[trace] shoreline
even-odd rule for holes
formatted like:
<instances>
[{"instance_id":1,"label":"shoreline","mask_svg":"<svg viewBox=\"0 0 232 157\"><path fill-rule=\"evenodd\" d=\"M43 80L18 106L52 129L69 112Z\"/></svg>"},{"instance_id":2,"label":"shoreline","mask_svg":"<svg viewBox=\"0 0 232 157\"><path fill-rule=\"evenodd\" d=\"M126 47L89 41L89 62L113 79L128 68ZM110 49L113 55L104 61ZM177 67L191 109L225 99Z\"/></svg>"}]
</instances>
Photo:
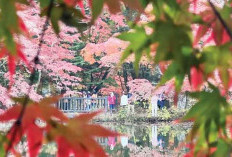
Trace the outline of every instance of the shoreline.
<instances>
[{"instance_id":1,"label":"shoreline","mask_svg":"<svg viewBox=\"0 0 232 157\"><path fill-rule=\"evenodd\" d=\"M181 119L184 115L185 114L175 115L176 116L171 115L171 117L166 119L163 119L163 117L149 117L145 115L141 114L133 114L123 117L119 117L121 116L117 113L115 114L106 114L100 115L94 118L92 121L98 123L111 123L128 124L135 124L133 123L139 124L143 123L148 124L167 123L176 123L177 120Z\"/></svg>"}]
</instances>

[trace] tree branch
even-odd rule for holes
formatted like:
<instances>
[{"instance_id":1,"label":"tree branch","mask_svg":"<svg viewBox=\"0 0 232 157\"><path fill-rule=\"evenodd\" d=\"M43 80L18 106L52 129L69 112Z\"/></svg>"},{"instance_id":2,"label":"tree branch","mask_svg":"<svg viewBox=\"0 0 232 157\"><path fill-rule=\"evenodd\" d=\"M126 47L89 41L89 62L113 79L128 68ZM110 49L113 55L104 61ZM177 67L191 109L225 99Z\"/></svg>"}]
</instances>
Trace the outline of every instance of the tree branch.
<instances>
[{"instance_id":1,"label":"tree branch","mask_svg":"<svg viewBox=\"0 0 232 157\"><path fill-rule=\"evenodd\" d=\"M17 131L21 126L22 121L24 113L25 113L27 104L28 104L29 100L29 95L32 89L32 85L35 79L37 66L39 63L39 57L41 50L45 33L47 29L48 23L50 18L51 12L53 5L54 0L50 0L50 3L48 8L47 17L43 26L42 32L41 35L39 42L38 49L36 55L33 60L34 64L33 70L31 75L30 78L30 83L29 81L30 88L28 89L28 93L23 102L22 105L23 106L21 111L16 121L13 125L9 131L9 132L13 131L12 136L12 137L9 142L9 145L7 146L6 153L7 151L8 153L11 148L14 140L15 140ZM7 157L7 153L6 154Z\"/></svg>"},{"instance_id":2,"label":"tree branch","mask_svg":"<svg viewBox=\"0 0 232 157\"><path fill-rule=\"evenodd\" d=\"M225 29L231 40L232 42L232 33L230 29L227 25L225 21L223 19L220 14L216 9L214 5L211 1L212 0L208 0L208 2L210 5L214 13L221 23Z\"/></svg>"}]
</instances>

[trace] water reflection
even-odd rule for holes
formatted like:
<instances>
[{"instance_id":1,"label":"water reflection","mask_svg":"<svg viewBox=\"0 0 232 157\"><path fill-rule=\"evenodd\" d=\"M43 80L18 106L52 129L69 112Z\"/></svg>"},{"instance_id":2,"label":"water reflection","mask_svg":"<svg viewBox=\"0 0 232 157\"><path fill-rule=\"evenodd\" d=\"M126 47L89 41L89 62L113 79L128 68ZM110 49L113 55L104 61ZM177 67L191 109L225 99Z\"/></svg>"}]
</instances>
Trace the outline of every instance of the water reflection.
<instances>
[{"instance_id":1,"label":"water reflection","mask_svg":"<svg viewBox=\"0 0 232 157\"><path fill-rule=\"evenodd\" d=\"M176 125L164 124L158 124L160 125L142 126L118 125L109 125L108 128L122 133L128 135L115 138L111 137L106 138L104 143L102 138L102 143L98 138L98 141L105 149L109 156L117 157L138 156L138 157L143 156L148 156L146 157L153 156L180 156L184 154L187 150L184 148L179 148L179 144L185 140L185 137L190 127L190 124L180 124Z\"/></svg>"},{"instance_id":2,"label":"water reflection","mask_svg":"<svg viewBox=\"0 0 232 157\"><path fill-rule=\"evenodd\" d=\"M187 150L184 148L180 148L179 145L181 143L185 140L185 137L190 128L190 124L180 124L172 125L168 124L148 125L127 125L107 124L103 124L103 126L115 131L119 132L123 134L123 136L119 137L97 138L97 140L102 146L105 150L109 156L116 157L148 157L153 156L158 157L163 156L161 157L171 156L169 157L182 156ZM48 157L53 156L47 152L45 154L45 148L42 153L44 157Z\"/></svg>"}]
</instances>

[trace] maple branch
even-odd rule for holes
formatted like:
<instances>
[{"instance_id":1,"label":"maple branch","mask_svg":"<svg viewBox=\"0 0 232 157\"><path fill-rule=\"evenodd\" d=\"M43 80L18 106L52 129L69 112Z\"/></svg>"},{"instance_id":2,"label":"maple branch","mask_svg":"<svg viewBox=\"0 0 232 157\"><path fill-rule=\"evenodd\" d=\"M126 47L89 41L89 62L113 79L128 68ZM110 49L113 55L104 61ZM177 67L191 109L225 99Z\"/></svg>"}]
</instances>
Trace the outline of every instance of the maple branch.
<instances>
[{"instance_id":1,"label":"maple branch","mask_svg":"<svg viewBox=\"0 0 232 157\"><path fill-rule=\"evenodd\" d=\"M225 21L223 19L220 14L216 9L214 5L211 1L212 0L208 0L208 2L210 5L214 13L219 20L221 24L222 24L225 29L231 40L232 42L232 33L230 29L227 25Z\"/></svg>"},{"instance_id":2,"label":"maple branch","mask_svg":"<svg viewBox=\"0 0 232 157\"><path fill-rule=\"evenodd\" d=\"M29 84L28 93L24 100L22 104L22 110L21 110L19 115L17 119L14 124L8 132L11 132L13 129L12 137L9 142L9 146L8 144L6 151L7 152L10 150L12 146L14 139L15 141L17 131L21 126L23 116L26 110L26 107L29 101L29 95L32 89L33 82L35 81L36 76L36 72L37 66L39 63L39 55L40 55L43 42L46 30L47 30L50 17L52 8L53 6L54 0L50 0L50 3L48 7L47 16L41 32L41 36L39 42L38 49L36 55L32 61L33 61L34 65L31 76L30 75ZM6 152L6 156L7 156L7 154Z\"/></svg>"}]
</instances>

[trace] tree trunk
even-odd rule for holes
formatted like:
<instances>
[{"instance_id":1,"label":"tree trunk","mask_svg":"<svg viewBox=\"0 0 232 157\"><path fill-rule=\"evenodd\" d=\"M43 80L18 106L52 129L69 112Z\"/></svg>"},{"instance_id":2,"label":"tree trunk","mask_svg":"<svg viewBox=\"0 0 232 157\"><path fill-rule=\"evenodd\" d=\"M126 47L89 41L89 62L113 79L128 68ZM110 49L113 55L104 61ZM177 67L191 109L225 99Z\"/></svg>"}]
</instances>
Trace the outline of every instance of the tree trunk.
<instances>
[{"instance_id":1,"label":"tree trunk","mask_svg":"<svg viewBox=\"0 0 232 157\"><path fill-rule=\"evenodd\" d=\"M123 84L121 77L122 76L118 73L119 78L122 90L123 91L124 91Z\"/></svg>"},{"instance_id":2,"label":"tree trunk","mask_svg":"<svg viewBox=\"0 0 232 157\"><path fill-rule=\"evenodd\" d=\"M124 80L124 84L127 91L128 93L129 91L129 87L127 86L128 80L128 75L126 65L125 63L123 66L123 72L122 72Z\"/></svg>"},{"instance_id":3,"label":"tree trunk","mask_svg":"<svg viewBox=\"0 0 232 157\"><path fill-rule=\"evenodd\" d=\"M106 70L101 80L105 80L107 77L109 73L109 70ZM96 92L97 92L102 88L103 82L101 83L94 89L95 91Z\"/></svg>"},{"instance_id":4,"label":"tree trunk","mask_svg":"<svg viewBox=\"0 0 232 157\"><path fill-rule=\"evenodd\" d=\"M39 76L38 75L38 80L35 86L35 90L36 92L40 83L42 74L41 70L38 70Z\"/></svg>"},{"instance_id":5,"label":"tree trunk","mask_svg":"<svg viewBox=\"0 0 232 157\"><path fill-rule=\"evenodd\" d=\"M135 74L133 63L131 63L133 62L129 63L129 66L131 70L130 73L131 71L131 76L133 80L137 78L136 73Z\"/></svg>"}]
</instances>

